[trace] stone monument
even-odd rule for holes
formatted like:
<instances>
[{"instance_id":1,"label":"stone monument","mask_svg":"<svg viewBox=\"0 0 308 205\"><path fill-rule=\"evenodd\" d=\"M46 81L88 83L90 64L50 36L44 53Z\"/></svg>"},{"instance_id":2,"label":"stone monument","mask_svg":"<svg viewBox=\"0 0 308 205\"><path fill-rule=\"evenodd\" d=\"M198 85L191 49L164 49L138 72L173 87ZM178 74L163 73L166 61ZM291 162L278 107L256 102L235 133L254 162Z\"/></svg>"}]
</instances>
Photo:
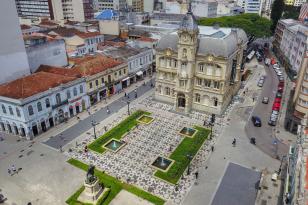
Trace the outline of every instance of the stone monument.
<instances>
[{"instance_id":1,"label":"stone monument","mask_svg":"<svg viewBox=\"0 0 308 205\"><path fill-rule=\"evenodd\" d=\"M87 172L86 179L84 183L85 190L82 192L78 198L78 201L89 203L96 204L100 197L103 196L103 193L108 190L99 184L99 180L97 178L94 174L95 165L90 165Z\"/></svg>"}]
</instances>

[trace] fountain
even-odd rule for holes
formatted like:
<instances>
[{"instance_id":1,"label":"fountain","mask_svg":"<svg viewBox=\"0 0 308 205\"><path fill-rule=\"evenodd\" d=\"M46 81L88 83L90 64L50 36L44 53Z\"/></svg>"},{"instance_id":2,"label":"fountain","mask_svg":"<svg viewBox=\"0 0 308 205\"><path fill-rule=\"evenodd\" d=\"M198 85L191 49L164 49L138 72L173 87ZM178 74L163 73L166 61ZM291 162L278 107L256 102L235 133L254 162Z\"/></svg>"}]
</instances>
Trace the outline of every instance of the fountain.
<instances>
[{"instance_id":1,"label":"fountain","mask_svg":"<svg viewBox=\"0 0 308 205\"><path fill-rule=\"evenodd\" d=\"M184 127L183 127L179 133L182 135L189 137L192 137L196 134L197 130L192 128Z\"/></svg>"},{"instance_id":2,"label":"fountain","mask_svg":"<svg viewBox=\"0 0 308 205\"><path fill-rule=\"evenodd\" d=\"M155 119L151 117L146 115L143 115L137 119L137 122L145 124L149 124Z\"/></svg>"},{"instance_id":3,"label":"fountain","mask_svg":"<svg viewBox=\"0 0 308 205\"><path fill-rule=\"evenodd\" d=\"M113 152L115 152L119 151L122 147L126 145L126 143L122 141L120 141L116 139L112 139L110 140L105 144L103 146L104 148L109 150Z\"/></svg>"},{"instance_id":4,"label":"fountain","mask_svg":"<svg viewBox=\"0 0 308 205\"><path fill-rule=\"evenodd\" d=\"M160 157L157 157L151 165L153 167L156 169L160 169L159 170L164 172L168 171L168 170L174 162L175 161L164 157L158 156Z\"/></svg>"}]
</instances>

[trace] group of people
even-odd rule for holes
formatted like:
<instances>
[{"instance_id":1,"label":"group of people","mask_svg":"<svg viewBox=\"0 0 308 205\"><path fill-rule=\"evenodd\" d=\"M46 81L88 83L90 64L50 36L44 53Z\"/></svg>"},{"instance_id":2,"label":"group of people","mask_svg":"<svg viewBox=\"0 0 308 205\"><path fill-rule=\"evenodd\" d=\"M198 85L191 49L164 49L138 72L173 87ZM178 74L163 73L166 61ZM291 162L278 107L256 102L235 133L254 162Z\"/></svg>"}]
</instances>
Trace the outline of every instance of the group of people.
<instances>
[{"instance_id":1,"label":"group of people","mask_svg":"<svg viewBox=\"0 0 308 205\"><path fill-rule=\"evenodd\" d=\"M10 169L9 167L8 170L8 174L12 175L11 176L15 174L16 172L17 174L17 170L15 166L15 165L11 165Z\"/></svg>"}]
</instances>

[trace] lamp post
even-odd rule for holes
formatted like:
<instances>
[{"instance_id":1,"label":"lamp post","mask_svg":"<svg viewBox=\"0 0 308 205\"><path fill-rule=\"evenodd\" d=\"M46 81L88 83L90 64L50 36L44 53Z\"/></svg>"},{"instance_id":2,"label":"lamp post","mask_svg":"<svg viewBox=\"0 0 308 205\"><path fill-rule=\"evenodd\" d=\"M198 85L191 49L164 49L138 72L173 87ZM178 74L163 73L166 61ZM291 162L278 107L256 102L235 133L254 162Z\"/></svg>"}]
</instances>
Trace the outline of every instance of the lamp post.
<instances>
[{"instance_id":1,"label":"lamp post","mask_svg":"<svg viewBox=\"0 0 308 205\"><path fill-rule=\"evenodd\" d=\"M95 126L99 123L96 123L96 122L92 120L91 123L92 127L93 125L94 135L94 139L97 139L96 132L96 127Z\"/></svg>"},{"instance_id":2,"label":"lamp post","mask_svg":"<svg viewBox=\"0 0 308 205\"><path fill-rule=\"evenodd\" d=\"M128 115L130 115L130 111L129 104L130 106L130 101L127 101L128 111Z\"/></svg>"},{"instance_id":3,"label":"lamp post","mask_svg":"<svg viewBox=\"0 0 308 205\"><path fill-rule=\"evenodd\" d=\"M190 162L192 158L192 156L188 154L186 156L189 162L188 161L187 175L190 175Z\"/></svg>"}]
</instances>

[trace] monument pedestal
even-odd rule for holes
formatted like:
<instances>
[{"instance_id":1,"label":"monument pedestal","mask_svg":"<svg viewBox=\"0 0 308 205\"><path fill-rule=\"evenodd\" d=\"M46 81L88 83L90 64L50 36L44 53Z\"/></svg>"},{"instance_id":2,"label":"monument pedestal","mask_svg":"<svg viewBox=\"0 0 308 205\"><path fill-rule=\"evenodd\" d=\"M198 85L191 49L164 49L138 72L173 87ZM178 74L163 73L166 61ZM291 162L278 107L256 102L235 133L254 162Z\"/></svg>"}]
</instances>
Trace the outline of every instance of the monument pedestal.
<instances>
[{"instance_id":1,"label":"monument pedestal","mask_svg":"<svg viewBox=\"0 0 308 205\"><path fill-rule=\"evenodd\" d=\"M102 188L99 183L99 180L96 180L96 181L90 184L86 183L86 182L84 183L85 189L80 195L77 200L85 203L89 203L96 204L98 200L103 194L104 193L109 190L106 188Z\"/></svg>"}]
</instances>

